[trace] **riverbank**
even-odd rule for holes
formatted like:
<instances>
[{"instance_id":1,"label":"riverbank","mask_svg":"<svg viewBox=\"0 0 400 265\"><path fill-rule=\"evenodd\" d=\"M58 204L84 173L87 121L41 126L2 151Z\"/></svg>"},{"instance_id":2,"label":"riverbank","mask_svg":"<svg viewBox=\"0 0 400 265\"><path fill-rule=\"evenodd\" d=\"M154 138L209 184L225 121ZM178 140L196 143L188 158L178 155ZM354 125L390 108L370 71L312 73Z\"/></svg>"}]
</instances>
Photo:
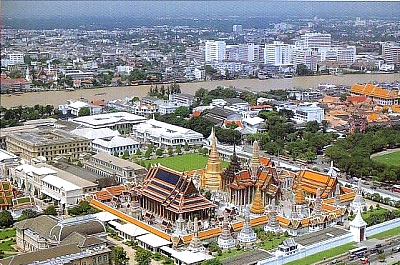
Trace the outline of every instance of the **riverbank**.
<instances>
[{"instance_id":1,"label":"riverbank","mask_svg":"<svg viewBox=\"0 0 400 265\"><path fill-rule=\"evenodd\" d=\"M296 87L306 88L315 87L322 83L351 86L356 83L366 83L375 81L380 82L389 82L400 81L400 73L393 74L355 74L339 76L315 76L299 77L280 79L269 79L265 80L251 79L224 80L187 83L179 83L182 93L194 94L198 89L203 88L210 90L220 86L233 86L237 88L257 92L279 89L290 89ZM151 85L141 85L137 86L109 87L93 89L81 89L73 91L57 91L35 92L27 93L16 95L1 95L1 106L8 108L16 106L33 106L36 104L44 105L48 104L56 106L66 103L68 99L77 100L80 98L84 98L90 101L95 100L102 100L107 101L115 99L120 99L126 97L132 97L136 96L140 98L146 96Z\"/></svg>"}]
</instances>

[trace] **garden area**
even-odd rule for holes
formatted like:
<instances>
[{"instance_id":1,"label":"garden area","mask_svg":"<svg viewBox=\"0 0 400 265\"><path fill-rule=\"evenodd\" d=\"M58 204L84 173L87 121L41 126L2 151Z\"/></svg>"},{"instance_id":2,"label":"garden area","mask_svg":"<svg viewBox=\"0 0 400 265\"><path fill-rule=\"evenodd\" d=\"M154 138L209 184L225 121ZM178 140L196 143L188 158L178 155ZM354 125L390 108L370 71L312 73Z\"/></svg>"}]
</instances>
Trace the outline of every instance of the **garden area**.
<instances>
[{"instance_id":1,"label":"garden area","mask_svg":"<svg viewBox=\"0 0 400 265\"><path fill-rule=\"evenodd\" d=\"M0 232L0 240L2 240L15 237L16 234L16 230L14 229L2 229Z\"/></svg>"},{"instance_id":2,"label":"garden area","mask_svg":"<svg viewBox=\"0 0 400 265\"><path fill-rule=\"evenodd\" d=\"M160 163L161 165L172 169L178 171L182 172L187 171L198 169L204 169L207 163L208 157L197 153L189 153L191 154L176 155L178 156L158 158L147 160L143 160L144 165L146 168L151 164L156 164ZM230 164L226 161L222 161L222 167L225 168Z\"/></svg>"},{"instance_id":3,"label":"garden area","mask_svg":"<svg viewBox=\"0 0 400 265\"><path fill-rule=\"evenodd\" d=\"M378 203L374 208L371 204L368 210L364 209L365 211L361 214L368 226L370 226L387 221L400 217L400 210L395 210L391 211L387 209L383 208L382 209ZM351 212L349 218L349 220L353 220L355 216L355 214Z\"/></svg>"},{"instance_id":4,"label":"garden area","mask_svg":"<svg viewBox=\"0 0 400 265\"><path fill-rule=\"evenodd\" d=\"M11 246L16 244L15 237L16 233L15 229L4 229L0 230L0 259L3 258L16 254L18 252Z\"/></svg>"},{"instance_id":5,"label":"garden area","mask_svg":"<svg viewBox=\"0 0 400 265\"><path fill-rule=\"evenodd\" d=\"M388 166L397 166L399 165L400 157L400 151L396 151L398 152L393 152L377 156L374 157L373 160L380 163L384 164Z\"/></svg>"}]
</instances>

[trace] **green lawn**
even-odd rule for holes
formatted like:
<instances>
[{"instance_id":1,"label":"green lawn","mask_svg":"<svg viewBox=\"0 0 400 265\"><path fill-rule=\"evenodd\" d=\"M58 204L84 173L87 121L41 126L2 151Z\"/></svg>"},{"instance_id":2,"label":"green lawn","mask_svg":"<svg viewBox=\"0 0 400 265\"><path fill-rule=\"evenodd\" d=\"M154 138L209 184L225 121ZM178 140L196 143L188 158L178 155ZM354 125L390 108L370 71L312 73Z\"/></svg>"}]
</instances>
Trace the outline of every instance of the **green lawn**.
<instances>
[{"instance_id":1,"label":"green lawn","mask_svg":"<svg viewBox=\"0 0 400 265\"><path fill-rule=\"evenodd\" d=\"M395 165L399 166L400 162L400 151L396 151L398 152L395 152L379 156L374 157L373 160L377 161L390 166L391 165Z\"/></svg>"},{"instance_id":2,"label":"green lawn","mask_svg":"<svg viewBox=\"0 0 400 265\"><path fill-rule=\"evenodd\" d=\"M11 247L11 245L15 245L16 244L14 240L10 239L10 240L5 241L1 243L0 244L0 250L4 251L17 252L14 248Z\"/></svg>"},{"instance_id":3,"label":"green lawn","mask_svg":"<svg viewBox=\"0 0 400 265\"><path fill-rule=\"evenodd\" d=\"M0 232L0 240L2 240L8 238L15 237L16 233L16 230L14 229L1 229Z\"/></svg>"},{"instance_id":4,"label":"green lawn","mask_svg":"<svg viewBox=\"0 0 400 265\"><path fill-rule=\"evenodd\" d=\"M324 260L324 258L327 259L332 258L338 255L343 254L354 248L355 248L355 244L352 242L341 246L324 251L314 254L304 258L287 263L285 264L288 265L307 265L315 263Z\"/></svg>"},{"instance_id":5,"label":"green lawn","mask_svg":"<svg viewBox=\"0 0 400 265\"><path fill-rule=\"evenodd\" d=\"M264 240L258 244L257 245L261 248L267 250L269 250L278 247L278 245L282 243L286 238L289 238L282 235L278 238L274 237L273 240L269 241L270 240Z\"/></svg>"},{"instance_id":6,"label":"green lawn","mask_svg":"<svg viewBox=\"0 0 400 265\"><path fill-rule=\"evenodd\" d=\"M386 231L376 234L370 237L367 238L373 238L382 239L393 236L400 235L400 227L396 227L396 228Z\"/></svg>"},{"instance_id":7,"label":"green lawn","mask_svg":"<svg viewBox=\"0 0 400 265\"><path fill-rule=\"evenodd\" d=\"M31 202L31 198L27 197L23 197L25 198L19 198L17 199L18 203L26 203Z\"/></svg>"},{"instance_id":8,"label":"green lawn","mask_svg":"<svg viewBox=\"0 0 400 265\"><path fill-rule=\"evenodd\" d=\"M157 164L159 163L164 166L181 172L205 168L209 156L204 156L200 154L195 153L193 154L176 155L176 156L160 158L148 160L143 160L147 168L147 164ZM230 164L228 162L222 161L222 167L225 168Z\"/></svg>"},{"instance_id":9,"label":"green lawn","mask_svg":"<svg viewBox=\"0 0 400 265\"><path fill-rule=\"evenodd\" d=\"M246 251L242 248L239 250L235 249L231 249L227 251L223 251L221 256L217 256L218 259L220 260L225 259L230 257L235 256L239 254L243 253Z\"/></svg>"}]
</instances>

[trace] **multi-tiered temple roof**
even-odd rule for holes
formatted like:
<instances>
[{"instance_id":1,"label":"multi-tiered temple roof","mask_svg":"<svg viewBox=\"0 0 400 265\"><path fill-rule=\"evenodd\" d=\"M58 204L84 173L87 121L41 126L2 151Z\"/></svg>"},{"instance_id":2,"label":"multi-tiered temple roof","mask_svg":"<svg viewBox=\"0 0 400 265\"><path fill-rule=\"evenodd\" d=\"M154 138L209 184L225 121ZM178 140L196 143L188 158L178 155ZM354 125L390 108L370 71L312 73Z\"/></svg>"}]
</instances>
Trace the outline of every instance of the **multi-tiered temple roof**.
<instances>
[{"instance_id":1,"label":"multi-tiered temple roof","mask_svg":"<svg viewBox=\"0 0 400 265\"><path fill-rule=\"evenodd\" d=\"M299 173L298 178L303 190L308 193L316 195L318 187L320 190L322 199L327 199L325 198L332 197L328 195L333 195L337 183L337 179L326 174L324 174L308 169L304 169ZM296 181L293 185L292 189L295 190L297 189L297 185Z\"/></svg>"},{"instance_id":2,"label":"multi-tiered temple roof","mask_svg":"<svg viewBox=\"0 0 400 265\"><path fill-rule=\"evenodd\" d=\"M170 217L175 220L179 214L183 214L184 218L189 218L189 214L201 211L207 211L216 207L211 201L202 196L193 183L191 178L180 172L158 165L150 168L140 191L142 197L141 201L142 207L158 215L166 217Z\"/></svg>"}]
</instances>

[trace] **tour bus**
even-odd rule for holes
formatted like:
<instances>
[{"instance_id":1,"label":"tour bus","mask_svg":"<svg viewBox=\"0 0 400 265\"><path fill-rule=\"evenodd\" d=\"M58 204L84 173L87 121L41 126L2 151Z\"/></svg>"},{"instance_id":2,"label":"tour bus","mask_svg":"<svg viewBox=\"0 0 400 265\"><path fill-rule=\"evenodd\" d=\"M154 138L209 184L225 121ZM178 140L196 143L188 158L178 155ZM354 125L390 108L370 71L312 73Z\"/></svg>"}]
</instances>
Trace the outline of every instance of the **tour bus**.
<instances>
[{"instance_id":1,"label":"tour bus","mask_svg":"<svg viewBox=\"0 0 400 265\"><path fill-rule=\"evenodd\" d=\"M392 192L400 193L400 185L393 185L391 189Z\"/></svg>"},{"instance_id":2,"label":"tour bus","mask_svg":"<svg viewBox=\"0 0 400 265\"><path fill-rule=\"evenodd\" d=\"M368 250L367 247L360 247L350 250L349 251L349 255L350 259L353 259L357 257L363 257L364 255L367 251Z\"/></svg>"}]
</instances>

